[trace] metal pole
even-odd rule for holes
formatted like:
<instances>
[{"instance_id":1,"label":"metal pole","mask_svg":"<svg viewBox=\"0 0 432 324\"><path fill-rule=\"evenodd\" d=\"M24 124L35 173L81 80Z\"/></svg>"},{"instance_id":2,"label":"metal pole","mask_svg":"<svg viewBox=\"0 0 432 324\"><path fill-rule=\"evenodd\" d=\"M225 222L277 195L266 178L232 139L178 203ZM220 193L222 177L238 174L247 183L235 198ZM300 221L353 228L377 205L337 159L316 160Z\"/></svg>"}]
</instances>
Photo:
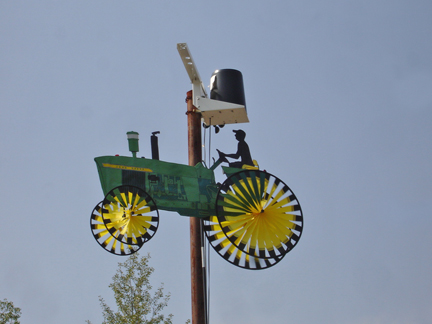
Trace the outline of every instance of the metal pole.
<instances>
[{"instance_id":1,"label":"metal pole","mask_svg":"<svg viewBox=\"0 0 432 324\"><path fill-rule=\"evenodd\" d=\"M201 220L196 217L190 217L190 236L191 280L192 324L206 324L205 285L203 273L203 269L201 231ZM192 91L188 91L186 100L187 104L188 136L188 149L189 165L193 166L202 161L201 125L201 114L196 111L196 107L192 103Z\"/></svg>"}]
</instances>

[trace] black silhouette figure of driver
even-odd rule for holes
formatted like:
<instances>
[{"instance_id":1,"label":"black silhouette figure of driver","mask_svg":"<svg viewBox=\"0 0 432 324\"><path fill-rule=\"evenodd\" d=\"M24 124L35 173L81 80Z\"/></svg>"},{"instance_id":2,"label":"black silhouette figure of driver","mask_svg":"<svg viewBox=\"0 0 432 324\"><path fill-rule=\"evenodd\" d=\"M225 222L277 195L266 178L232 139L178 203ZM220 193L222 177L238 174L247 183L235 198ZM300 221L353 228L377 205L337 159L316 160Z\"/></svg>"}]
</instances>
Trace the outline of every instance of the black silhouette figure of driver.
<instances>
[{"instance_id":1,"label":"black silhouette figure of driver","mask_svg":"<svg viewBox=\"0 0 432 324\"><path fill-rule=\"evenodd\" d=\"M244 164L248 165L253 166L253 162L251 156L248 144L245 141L246 133L242 130L232 130L235 134L235 138L239 141L238 146L237 152L233 154L226 154L217 150L221 158L224 159L225 157L225 162L227 162L226 157L237 159L241 158L240 159L240 161L233 162L228 164L230 167L241 168Z\"/></svg>"}]
</instances>

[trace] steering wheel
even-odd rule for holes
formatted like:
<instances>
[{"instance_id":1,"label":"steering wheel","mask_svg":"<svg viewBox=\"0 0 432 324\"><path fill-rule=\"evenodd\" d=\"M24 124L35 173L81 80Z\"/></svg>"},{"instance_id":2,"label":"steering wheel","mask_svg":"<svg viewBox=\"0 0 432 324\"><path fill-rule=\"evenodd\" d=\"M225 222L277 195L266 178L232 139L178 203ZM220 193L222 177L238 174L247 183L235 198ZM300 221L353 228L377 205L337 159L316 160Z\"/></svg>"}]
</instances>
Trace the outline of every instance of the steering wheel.
<instances>
[{"instance_id":1,"label":"steering wheel","mask_svg":"<svg viewBox=\"0 0 432 324\"><path fill-rule=\"evenodd\" d=\"M222 162L230 163L229 162L226 157L225 154L217 149L216 149L219 155L219 160Z\"/></svg>"}]
</instances>

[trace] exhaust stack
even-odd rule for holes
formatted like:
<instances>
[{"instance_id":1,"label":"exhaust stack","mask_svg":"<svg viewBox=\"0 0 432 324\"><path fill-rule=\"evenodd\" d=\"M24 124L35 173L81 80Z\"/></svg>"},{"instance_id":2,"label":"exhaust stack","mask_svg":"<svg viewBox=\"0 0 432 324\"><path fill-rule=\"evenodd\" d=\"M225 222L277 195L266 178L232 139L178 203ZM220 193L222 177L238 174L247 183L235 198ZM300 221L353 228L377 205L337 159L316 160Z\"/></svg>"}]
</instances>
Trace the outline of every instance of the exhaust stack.
<instances>
[{"instance_id":1,"label":"exhaust stack","mask_svg":"<svg viewBox=\"0 0 432 324\"><path fill-rule=\"evenodd\" d=\"M157 160L159 160L159 156L158 139L157 134L160 134L160 131L154 131L156 132L152 132L151 141L151 147L152 155L152 159Z\"/></svg>"}]
</instances>

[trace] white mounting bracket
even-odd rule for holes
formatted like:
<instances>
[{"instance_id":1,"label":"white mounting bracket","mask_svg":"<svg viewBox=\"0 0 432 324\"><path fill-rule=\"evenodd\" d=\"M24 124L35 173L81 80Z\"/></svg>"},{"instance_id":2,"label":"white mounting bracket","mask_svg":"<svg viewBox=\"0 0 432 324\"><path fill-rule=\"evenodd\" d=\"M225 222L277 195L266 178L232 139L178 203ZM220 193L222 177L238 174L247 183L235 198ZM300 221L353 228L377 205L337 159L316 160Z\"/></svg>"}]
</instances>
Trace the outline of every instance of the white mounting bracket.
<instances>
[{"instance_id":1,"label":"white mounting bracket","mask_svg":"<svg viewBox=\"0 0 432 324\"><path fill-rule=\"evenodd\" d=\"M201 98L197 97L197 105L195 105L201 112L203 118L206 125L219 125L241 123L245 123L249 122L247 115L245 106L232 103L226 102L205 98Z\"/></svg>"},{"instance_id":2,"label":"white mounting bracket","mask_svg":"<svg viewBox=\"0 0 432 324\"><path fill-rule=\"evenodd\" d=\"M202 82L195 64L186 43L178 43L177 48L184 65L192 84L192 96L193 104L201 113L206 125L219 125L249 122L245 106L221 101L208 98L205 88Z\"/></svg>"}]
</instances>

